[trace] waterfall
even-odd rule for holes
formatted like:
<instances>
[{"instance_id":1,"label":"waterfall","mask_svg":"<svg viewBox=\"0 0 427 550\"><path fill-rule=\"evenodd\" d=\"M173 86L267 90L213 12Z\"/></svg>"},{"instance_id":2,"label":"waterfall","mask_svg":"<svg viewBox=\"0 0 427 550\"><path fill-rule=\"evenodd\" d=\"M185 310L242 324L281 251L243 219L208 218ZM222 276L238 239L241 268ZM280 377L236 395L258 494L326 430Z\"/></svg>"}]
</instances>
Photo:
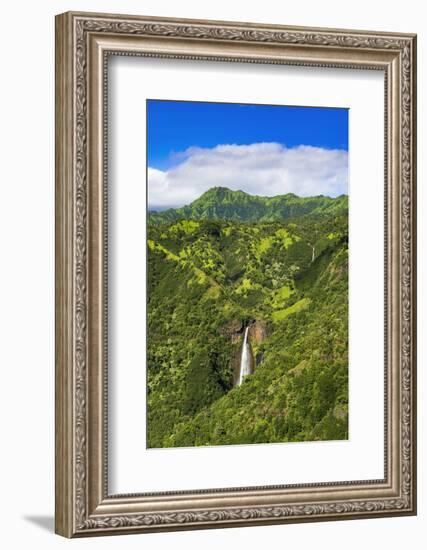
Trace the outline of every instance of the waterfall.
<instances>
[{"instance_id":1,"label":"waterfall","mask_svg":"<svg viewBox=\"0 0 427 550\"><path fill-rule=\"evenodd\" d=\"M238 385L242 384L243 378L252 372L250 370L251 366L250 347L247 341L249 327L246 327L242 349L241 358L239 378Z\"/></svg>"}]
</instances>

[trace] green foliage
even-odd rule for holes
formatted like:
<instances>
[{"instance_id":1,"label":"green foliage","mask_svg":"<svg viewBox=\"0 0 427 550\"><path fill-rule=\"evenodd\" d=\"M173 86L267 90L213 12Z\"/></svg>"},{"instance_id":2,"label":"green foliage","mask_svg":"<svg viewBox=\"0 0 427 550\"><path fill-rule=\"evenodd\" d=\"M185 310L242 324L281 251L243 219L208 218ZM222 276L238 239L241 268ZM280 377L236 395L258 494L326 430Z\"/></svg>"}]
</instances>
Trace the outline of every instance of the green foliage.
<instances>
[{"instance_id":1,"label":"green foliage","mask_svg":"<svg viewBox=\"0 0 427 550\"><path fill-rule=\"evenodd\" d=\"M226 219L237 221L273 221L284 220L309 214L314 216L325 215L339 215L345 213L348 208L348 197L343 195L335 199L327 196L307 197L299 197L291 193L285 195L270 197L253 196L241 191L234 191L221 187L215 187L210 189L189 205L176 209L169 209L162 212L150 212L149 221L151 225L158 225L182 219L193 220L222 220Z\"/></svg>"},{"instance_id":2,"label":"green foliage","mask_svg":"<svg viewBox=\"0 0 427 550\"><path fill-rule=\"evenodd\" d=\"M347 198L310 197L302 199L293 195L269 198L253 197L244 193L215 187L184 210L189 214L175 219L170 211L150 216L147 245L148 255L148 447L158 447L346 439L348 435L348 255ZM247 376L241 386L233 387L233 369L239 360L244 327L256 320L262 322L266 328L266 338L251 342L253 353L260 361L252 375ZM241 218L227 218L231 211ZM291 211L292 221L285 218Z\"/></svg>"}]
</instances>

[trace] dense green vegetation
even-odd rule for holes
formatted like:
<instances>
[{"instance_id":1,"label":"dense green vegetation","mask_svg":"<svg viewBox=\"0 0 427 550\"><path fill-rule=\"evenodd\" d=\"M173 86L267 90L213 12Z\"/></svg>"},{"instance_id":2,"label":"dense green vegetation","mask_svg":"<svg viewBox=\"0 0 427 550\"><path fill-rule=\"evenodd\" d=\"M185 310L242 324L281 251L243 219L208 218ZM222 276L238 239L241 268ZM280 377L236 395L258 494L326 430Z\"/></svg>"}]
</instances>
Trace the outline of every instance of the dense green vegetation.
<instances>
[{"instance_id":1,"label":"dense green vegetation","mask_svg":"<svg viewBox=\"0 0 427 550\"><path fill-rule=\"evenodd\" d=\"M348 206L348 197L343 195L335 199L327 196L307 197L299 197L291 193L285 195L270 197L253 196L242 191L234 191L221 187L213 187L189 205L176 209L169 209L162 212L149 212L149 225L162 224L182 219L223 219L239 221L272 221L283 220L308 214L335 215L346 213Z\"/></svg>"},{"instance_id":2,"label":"dense green vegetation","mask_svg":"<svg viewBox=\"0 0 427 550\"><path fill-rule=\"evenodd\" d=\"M148 233L148 447L158 447L346 439L348 432L348 251L347 196L332 199L328 197L299 198L294 195L270 198L253 197L245 193L215 187L187 207L150 215ZM233 375L239 362L244 328L249 325L254 328L250 342L256 365L254 374L248 375L240 386L233 386Z\"/></svg>"}]
</instances>

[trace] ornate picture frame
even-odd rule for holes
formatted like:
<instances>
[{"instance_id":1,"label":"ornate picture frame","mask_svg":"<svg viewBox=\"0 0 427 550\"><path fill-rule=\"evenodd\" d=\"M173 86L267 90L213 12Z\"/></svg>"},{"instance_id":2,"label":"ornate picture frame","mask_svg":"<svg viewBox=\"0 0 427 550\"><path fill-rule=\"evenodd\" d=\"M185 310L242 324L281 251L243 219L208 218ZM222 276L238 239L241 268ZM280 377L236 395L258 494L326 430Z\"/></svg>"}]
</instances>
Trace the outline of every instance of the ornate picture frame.
<instances>
[{"instance_id":1,"label":"ornate picture frame","mask_svg":"<svg viewBox=\"0 0 427 550\"><path fill-rule=\"evenodd\" d=\"M56 511L56 533L68 537L259 525L298 522L411 515L416 514L416 88L416 36L411 34L306 28L229 22L187 20L69 12L56 17ZM108 493L107 308L107 221L107 163L107 88L106 61L110 55L221 61L377 70L384 72L385 86L384 111L385 129L384 151L385 173L385 349L385 421L384 479L209 490L116 495Z\"/></svg>"}]
</instances>

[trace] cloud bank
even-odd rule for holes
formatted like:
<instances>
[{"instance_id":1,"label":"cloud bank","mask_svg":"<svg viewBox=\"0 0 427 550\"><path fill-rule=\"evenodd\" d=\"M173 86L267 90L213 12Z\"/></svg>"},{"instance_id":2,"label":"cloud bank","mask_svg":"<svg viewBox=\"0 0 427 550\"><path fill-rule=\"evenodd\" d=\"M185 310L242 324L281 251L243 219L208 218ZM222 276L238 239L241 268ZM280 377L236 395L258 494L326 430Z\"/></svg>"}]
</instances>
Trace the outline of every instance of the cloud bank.
<instances>
[{"instance_id":1,"label":"cloud bank","mask_svg":"<svg viewBox=\"0 0 427 550\"><path fill-rule=\"evenodd\" d=\"M344 150L331 150L303 145L291 148L287 148L278 143L256 143L248 145L219 145L210 149L192 147L180 154L182 162L168 170L164 171L148 167L148 201L150 209L176 208L190 203L210 188L216 186L228 187L233 190L241 190L254 195L273 196L291 192L301 196L326 195L334 197L348 192L348 153Z\"/></svg>"}]
</instances>

